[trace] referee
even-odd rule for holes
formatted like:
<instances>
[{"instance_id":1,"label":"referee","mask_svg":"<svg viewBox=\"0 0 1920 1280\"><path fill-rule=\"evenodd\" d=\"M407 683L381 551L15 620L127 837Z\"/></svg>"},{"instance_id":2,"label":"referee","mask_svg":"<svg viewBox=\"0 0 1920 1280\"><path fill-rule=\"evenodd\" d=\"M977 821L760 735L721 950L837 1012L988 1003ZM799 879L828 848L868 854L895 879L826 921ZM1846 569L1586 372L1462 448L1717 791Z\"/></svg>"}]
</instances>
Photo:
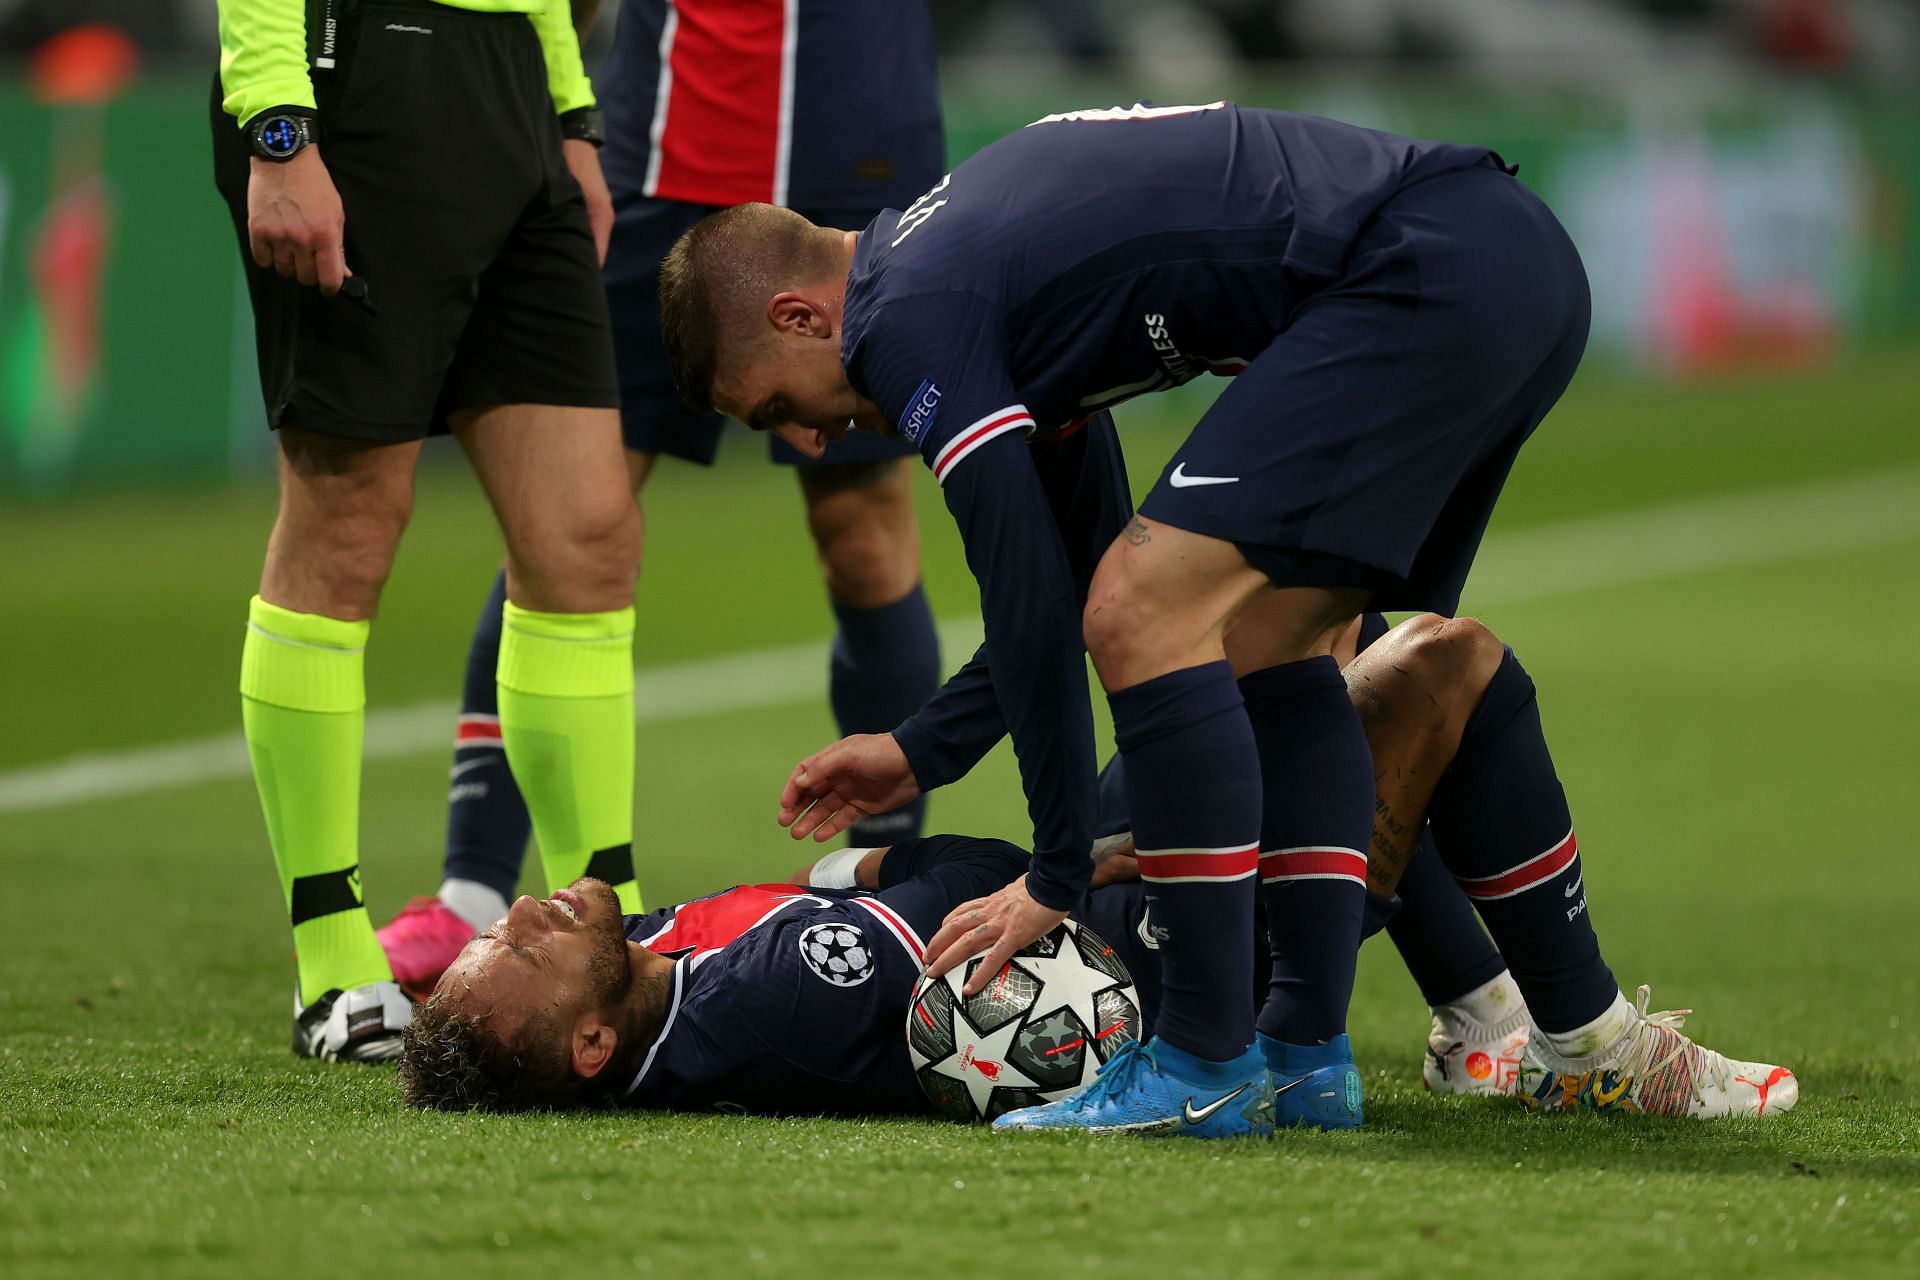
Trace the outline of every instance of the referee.
<instances>
[{"instance_id":1,"label":"referee","mask_svg":"<svg viewBox=\"0 0 1920 1280\"><path fill-rule=\"evenodd\" d=\"M369 1062L395 1058L411 1006L393 979L362 902L357 835L366 637L412 504L412 472L427 435L453 433L470 459L505 534L508 588L497 673L501 730L544 854L631 891L633 587L639 548L639 518L625 483L609 322L598 270L611 216L596 152L600 129L566 0L219 0L222 61L213 114L215 182L229 205L247 271L266 414L279 442L280 504L246 631L240 678L246 739L294 934L298 973L293 1049L304 1056Z\"/></svg>"}]
</instances>

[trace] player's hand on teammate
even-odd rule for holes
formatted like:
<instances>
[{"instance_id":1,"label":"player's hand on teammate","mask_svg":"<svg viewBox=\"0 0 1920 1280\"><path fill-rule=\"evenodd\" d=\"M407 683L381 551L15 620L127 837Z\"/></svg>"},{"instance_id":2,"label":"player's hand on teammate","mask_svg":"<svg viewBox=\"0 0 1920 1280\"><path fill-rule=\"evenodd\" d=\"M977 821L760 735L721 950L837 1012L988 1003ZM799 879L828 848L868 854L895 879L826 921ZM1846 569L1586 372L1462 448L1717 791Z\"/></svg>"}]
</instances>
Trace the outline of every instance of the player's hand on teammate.
<instances>
[{"instance_id":1,"label":"player's hand on teammate","mask_svg":"<svg viewBox=\"0 0 1920 1280\"><path fill-rule=\"evenodd\" d=\"M283 163L253 158L247 195L249 244L255 263L308 286L317 285L326 296L334 296L351 274L344 257L344 212L341 199L319 154L319 147L313 144Z\"/></svg>"},{"instance_id":2,"label":"player's hand on teammate","mask_svg":"<svg viewBox=\"0 0 1920 1280\"><path fill-rule=\"evenodd\" d=\"M1043 936L1064 921L1068 913L1039 905L1028 893L1024 875L992 895L965 903L952 910L927 946L925 956L928 976L938 977L984 951L986 956L964 987L964 995L972 996L984 988L1017 951Z\"/></svg>"},{"instance_id":3,"label":"player's hand on teammate","mask_svg":"<svg viewBox=\"0 0 1920 1280\"><path fill-rule=\"evenodd\" d=\"M782 791L778 820L797 841L811 834L816 841L825 842L867 816L896 810L921 795L920 788L901 748L890 733L853 735L840 740L796 765Z\"/></svg>"},{"instance_id":4,"label":"player's hand on teammate","mask_svg":"<svg viewBox=\"0 0 1920 1280\"><path fill-rule=\"evenodd\" d=\"M610 193L601 168L598 150L592 143L578 139L565 139L563 143L563 155L570 171L582 190L586 203L588 216L599 262L604 265L608 250L614 219L614 211Z\"/></svg>"}]
</instances>

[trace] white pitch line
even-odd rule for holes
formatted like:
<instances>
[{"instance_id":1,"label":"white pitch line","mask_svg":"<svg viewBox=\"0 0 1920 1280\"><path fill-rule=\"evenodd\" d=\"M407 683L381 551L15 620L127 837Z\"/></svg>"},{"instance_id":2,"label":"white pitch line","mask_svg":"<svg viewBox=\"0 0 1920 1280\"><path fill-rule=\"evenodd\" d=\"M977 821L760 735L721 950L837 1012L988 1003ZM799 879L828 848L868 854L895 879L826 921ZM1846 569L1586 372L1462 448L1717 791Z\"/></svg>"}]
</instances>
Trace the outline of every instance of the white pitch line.
<instances>
[{"instance_id":1,"label":"white pitch line","mask_svg":"<svg viewBox=\"0 0 1920 1280\"><path fill-rule=\"evenodd\" d=\"M1796 557L1865 548L1920 537L1920 467L1535 526L1488 539L1480 553L1465 604L1477 607L1608 588ZM246 776L250 769L244 742L236 734L90 755L0 773L0 814L53 807ZM636 720L642 724L796 703L821 696L827 667L827 642L815 641L639 670L636 675ZM450 748L456 707L448 701L368 713L365 756L377 760ZM942 624L941 641L951 667L978 645L981 631L978 617Z\"/></svg>"}]
</instances>

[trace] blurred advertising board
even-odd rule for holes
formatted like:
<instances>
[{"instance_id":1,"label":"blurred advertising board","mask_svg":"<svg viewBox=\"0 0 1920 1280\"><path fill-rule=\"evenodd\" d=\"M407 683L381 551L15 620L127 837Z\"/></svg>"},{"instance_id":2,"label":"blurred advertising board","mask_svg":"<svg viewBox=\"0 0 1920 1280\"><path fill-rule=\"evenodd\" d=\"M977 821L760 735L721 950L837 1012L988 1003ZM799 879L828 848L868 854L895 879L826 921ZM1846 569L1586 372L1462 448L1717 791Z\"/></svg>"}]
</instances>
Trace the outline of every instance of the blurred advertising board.
<instances>
[{"instance_id":1,"label":"blurred advertising board","mask_svg":"<svg viewBox=\"0 0 1920 1280\"><path fill-rule=\"evenodd\" d=\"M1500 150L1554 206L1583 252L1596 297L1591 359L1660 377L1824 360L1855 346L1920 330L1920 98L1872 99L1777 85L1683 109L1632 92L1503 94L1447 85L1383 88L1378 80L1319 79L1304 87L1273 76L1224 87L1236 101L1317 112L1399 132L1485 143ZM261 425L247 306L232 229L211 182L207 127L209 80L177 74L135 79L130 62L108 76L112 51L93 47L77 63L88 75L42 65L0 81L0 494L56 493L77 487L213 477L265 469L271 444ZM950 152L955 158L1047 112L1145 97L1122 85L1021 80L1016 89L957 75L948 77Z\"/></svg>"}]
</instances>

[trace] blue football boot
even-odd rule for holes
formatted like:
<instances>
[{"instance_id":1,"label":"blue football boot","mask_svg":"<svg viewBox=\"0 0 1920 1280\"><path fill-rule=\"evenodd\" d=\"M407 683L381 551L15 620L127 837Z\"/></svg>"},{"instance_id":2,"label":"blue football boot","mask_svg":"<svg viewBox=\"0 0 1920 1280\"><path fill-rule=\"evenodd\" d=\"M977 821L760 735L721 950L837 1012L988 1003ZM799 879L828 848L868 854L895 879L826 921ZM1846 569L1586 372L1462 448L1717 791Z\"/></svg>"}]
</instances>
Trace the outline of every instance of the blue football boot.
<instances>
[{"instance_id":1,"label":"blue football boot","mask_svg":"<svg viewBox=\"0 0 1920 1280\"><path fill-rule=\"evenodd\" d=\"M1229 1064L1212 1063L1192 1056L1156 1038L1144 1045L1129 1043L1102 1066L1095 1082L1054 1103L1007 1112L993 1121L994 1130L1064 1130L1198 1138L1270 1136L1273 1130L1272 1084L1260 1052L1252 1048Z\"/></svg>"},{"instance_id":2,"label":"blue football boot","mask_svg":"<svg viewBox=\"0 0 1920 1280\"><path fill-rule=\"evenodd\" d=\"M1280 1129L1304 1125L1329 1131L1359 1127L1363 1120L1363 1096L1360 1076L1355 1065L1348 1036L1343 1033L1322 1045L1304 1046L1285 1043L1261 1034L1256 1036L1256 1048L1263 1054L1274 1084L1275 1123Z\"/></svg>"}]
</instances>

